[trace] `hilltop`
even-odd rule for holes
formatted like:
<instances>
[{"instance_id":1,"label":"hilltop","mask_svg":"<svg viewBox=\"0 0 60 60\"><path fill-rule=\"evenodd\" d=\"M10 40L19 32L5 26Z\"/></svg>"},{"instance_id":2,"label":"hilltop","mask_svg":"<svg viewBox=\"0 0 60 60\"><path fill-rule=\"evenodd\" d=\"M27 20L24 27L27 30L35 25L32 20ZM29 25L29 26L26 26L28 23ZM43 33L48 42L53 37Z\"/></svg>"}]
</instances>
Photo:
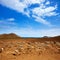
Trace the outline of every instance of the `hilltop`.
<instances>
[{"instance_id":1,"label":"hilltop","mask_svg":"<svg viewBox=\"0 0 60 60\"><path fill-rule=\"evenodd\" d=\"M11 39L22 38L17 35L13 33L9 33L11 34L2 34L0 35L0 39Z\"/></svg>"}]
</instances>

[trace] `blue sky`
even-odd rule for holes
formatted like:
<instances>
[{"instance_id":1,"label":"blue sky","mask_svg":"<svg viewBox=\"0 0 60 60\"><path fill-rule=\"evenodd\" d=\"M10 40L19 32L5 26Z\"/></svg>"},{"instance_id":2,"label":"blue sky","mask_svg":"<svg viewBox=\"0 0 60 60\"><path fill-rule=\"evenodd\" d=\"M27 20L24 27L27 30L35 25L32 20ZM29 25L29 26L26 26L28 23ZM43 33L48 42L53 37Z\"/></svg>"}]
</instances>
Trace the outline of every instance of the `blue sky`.
<instances>
[{"instance_id":1,"label":"blue sky","mask_svg":"<svg viewBox=\"0 0 60 60\"><path fill-rule=\"evenodd\" d=\"M19 35L23 37L35 37L50 36L55 36L60 35L60 0L0 0L0 34L9 33L14 33Z\"/></svg>"}]
</instances>

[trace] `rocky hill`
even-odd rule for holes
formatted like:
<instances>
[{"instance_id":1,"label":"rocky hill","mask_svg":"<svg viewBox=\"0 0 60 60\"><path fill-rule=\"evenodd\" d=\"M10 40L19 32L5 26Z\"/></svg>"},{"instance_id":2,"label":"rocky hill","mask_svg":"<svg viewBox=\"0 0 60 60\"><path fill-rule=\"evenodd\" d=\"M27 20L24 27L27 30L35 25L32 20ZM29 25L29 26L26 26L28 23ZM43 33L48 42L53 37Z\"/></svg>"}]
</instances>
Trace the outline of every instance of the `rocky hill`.
<instances>
[{"instance_id":1,"label":"rocky hill","mask_svg":"<svg viewBox=\"0 0 60 60\"><path fill-rule=\"evenodd\" d=\"M9 33L11 34L2 34L0 35L0 39L12 39L21 38L19 36L13 33Z\"/></svg>"}]
</instances>

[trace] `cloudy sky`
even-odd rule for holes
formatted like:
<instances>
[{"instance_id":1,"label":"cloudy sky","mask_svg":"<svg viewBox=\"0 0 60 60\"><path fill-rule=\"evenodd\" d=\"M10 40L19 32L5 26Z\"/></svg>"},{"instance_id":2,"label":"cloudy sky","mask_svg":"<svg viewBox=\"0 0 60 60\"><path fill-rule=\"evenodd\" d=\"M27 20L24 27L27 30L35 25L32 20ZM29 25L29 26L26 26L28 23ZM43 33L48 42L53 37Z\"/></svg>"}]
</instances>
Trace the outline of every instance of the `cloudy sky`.
<instances>
[{"instance_id":1,"label":"cloudy sky","mask_svg":"<svg viewBox=\"0 0 60 60\"><path fill-rule=\"evenodd\" d=\"M15 33L23 37L35 37L50 36L55 36L60 35L60 0L0 0L0 34L7 33Z\"/></svg>"}]
</instances>

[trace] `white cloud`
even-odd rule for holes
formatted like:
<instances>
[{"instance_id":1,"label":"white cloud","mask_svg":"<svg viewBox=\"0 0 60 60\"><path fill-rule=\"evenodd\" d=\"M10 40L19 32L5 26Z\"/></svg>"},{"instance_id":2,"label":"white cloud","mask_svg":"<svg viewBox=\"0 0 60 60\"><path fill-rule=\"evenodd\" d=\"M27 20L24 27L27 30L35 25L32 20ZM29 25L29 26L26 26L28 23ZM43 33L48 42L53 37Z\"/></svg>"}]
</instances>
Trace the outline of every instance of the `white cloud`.
<instances>
[{"instance_id":1,"label":"white cloud","mask_svg":"<svg viewBox=\"0 0 60 60\"><path fill-rule=\"evenodd\" d=\"M35 21L42 23L47 25L52 26L50 22L49 22L44 19L43 19L40 17L33 15L31 16L35 18Z\"/></svg>"},{"instance_id":2,"label":"white cloud","mask_svg":"<svg viewBox=\"0 0 60 60\"><path fill-rule=\"evenodd\" d=\"M57 5L53 6L51 6L44 9L45 13L53 11L57 9Z\"/></svg>"},{"instance_id":3,"label":"white cloud","mask_svg":"<svg viewBox=\"0 0 60 60\"><path fill-rule=\"evenodd\" d=\"M48 1L47 0L46 5L49 5L51 3Z\"/></svg>"},{"instance_id":4,"label":"white cloud","mask_svg":"<svg viewBox=\"0 0 60 60\"><path fill-rule=\"evenodd\" d=\"M50 12L48 13L47 13L43 16L55 16L59 14L55 12Z\"/></svg>"},{"instance_id":5,"label":"white cloud","mask_svg":"<svg viewBox=\"0 0 60 60\"><path fill-rule=\"evenodd\" d=\"M35 4L36 3L40 4L46 1L44 0L24 0L23 3L27 5Z\"/></svg>"},{"instance_id":6,"label":"white cloud","mask_svg":"<svg viewBox=\"0 0 60 60\"><path fill-rule=\"evenodd\" d=\"M9 8L17 11L21 13L24 13L24 8L28 7L27 6L27 5L22 3L18 0L1 0L0 4Z\"/></svg>"},{"instance_id":7,"label":"white cloud","mask_svg":"<svg viewBox=\"0 0 60 60\"><path fill-rule=\"evenodd\" d=\"M24 14L31 18L31 19L32 17L30 16L30 13L32 12L32 15L34 15L34 16L37 15L36 17L33 17L33 18L35 18L35 20L36 22L42 22L43 24L48 24L49 25L51 23L46 20L47 20L42 18L42 17L46 17L46 16L55 16L59 14L54 11L57 9L57 5L54 5L54 6L50 6L50 1L49 0L46 1L46 0L22 0L21 2L20 0L0 0L0 3L1 5L5 6L11 9L16 10L16 11ZM36 4L36 3L40 5L40 6L33 9L28 9L29 6L31 6L32 4ZM24 9L27 9L27 11L24 10ZM41 18L37 20L37 18ZM44 4L44 2L47 2ZM49 6L46 6L46 5L49 5ZM41 16L43 16L41 17ZM40 21L41 20L41 21ZM47 22L48 22L48 23Z\"/></svg>"},{"instance_id":8,"label":"white cloud","mask_svg":"<svg viewBox=\"0 0 60 60\"><path fill-rule=\"evenodd\" d=\"M12 26L16 26L16 23L13 21L16 19L12 18L7 18L9 19L1 19L0 22L0 27L3 28L10 28Z\"/></svg>"},{"instance_id":9,"label":"white cloud","mask_svg":"<svg viewBox=\"0 0 60 60\"><path fill-rule=\"evenodd\" d=\"M50 14L48 13L53 13L54 10L56 10L57 7L55 6L53 7L51 6L43 9L43 6L41 7L42 6L38 7L32 10L33 14L37 15L38 16L44 16L45 14L45 17L47 13ZM54 12L54 13L56 13L52 15L55 15L58 13ZM49 16L48 14L47 16ZM50 16L52 16L51 14Z\"/></svg>"},{"instance_id":10,"label":"white cloud","mask_svg":"<svg viewBox=\"0 0 60 60\"><path fill-rule=\"evenodd\" d=\"M12 22L13 20L14 22L15 18L11 18L7 19L7 20Z\"/></svg>"}]
</instances>

